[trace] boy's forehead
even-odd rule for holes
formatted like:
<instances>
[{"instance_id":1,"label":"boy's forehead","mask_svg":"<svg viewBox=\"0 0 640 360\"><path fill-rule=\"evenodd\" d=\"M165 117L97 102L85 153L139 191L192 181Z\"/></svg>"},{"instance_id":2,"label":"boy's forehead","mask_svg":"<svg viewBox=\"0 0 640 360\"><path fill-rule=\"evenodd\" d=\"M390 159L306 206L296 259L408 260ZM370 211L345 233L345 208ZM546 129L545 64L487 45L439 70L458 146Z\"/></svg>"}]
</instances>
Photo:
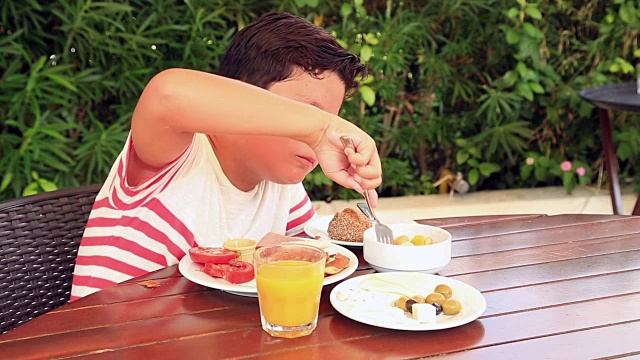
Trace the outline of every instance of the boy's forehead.
<instances>
[{"instance_id":1,"label":"boy's forehead","mask_svg":"<svg viewBox=\"0 0 640 360\"><path fill-rule=\"evenodd\" d=\"M330 71L326 71L318 75L313 76L305 72L297 72L290 77L282 81L272 84L269 88L270 91L297 101L303 102L317 107L321 109L332 113L337 114L345 97L345 85L338 75Z\"/></svg>"}]
</instances>

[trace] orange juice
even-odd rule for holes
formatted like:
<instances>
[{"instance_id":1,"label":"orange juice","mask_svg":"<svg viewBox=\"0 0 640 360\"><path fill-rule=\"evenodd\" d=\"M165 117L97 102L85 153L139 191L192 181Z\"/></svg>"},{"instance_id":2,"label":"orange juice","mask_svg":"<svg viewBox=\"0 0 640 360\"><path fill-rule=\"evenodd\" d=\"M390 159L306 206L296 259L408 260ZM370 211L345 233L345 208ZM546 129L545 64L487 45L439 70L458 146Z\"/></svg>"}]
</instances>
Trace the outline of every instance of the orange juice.
<instances>
[{"instance_id":1,"label":"orange juice","mask_svg":"<svg viewBox=\"0 0 640 360\"><path fill-rule=\"evenodd\" d=\"M282 326L298 326L311 323L317 315L324 276L324 260L314 263L296 260L281 260L262 265L258 269L256 279L260 305L263 317L270 323Z\"/></svg>"}]
</instances>

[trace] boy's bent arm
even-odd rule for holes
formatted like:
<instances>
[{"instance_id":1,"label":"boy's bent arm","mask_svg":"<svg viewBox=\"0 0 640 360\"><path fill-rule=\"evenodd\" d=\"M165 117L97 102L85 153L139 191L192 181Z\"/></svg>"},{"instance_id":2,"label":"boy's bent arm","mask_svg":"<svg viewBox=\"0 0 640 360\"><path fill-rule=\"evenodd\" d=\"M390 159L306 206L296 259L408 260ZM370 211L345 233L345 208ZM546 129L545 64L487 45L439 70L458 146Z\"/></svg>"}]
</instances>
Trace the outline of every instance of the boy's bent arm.
<instances>
[{"instance_id":1,"label":"boy's bent arm","mask_svg":"<svg viewBox=\"0 0 640 360\"><path fill-rule=\"evenodd\" d=\"M308 104L290 99L249 84L203 72L183 69L170 69L157 74L145 88L135 109L132 120L132 135L134 150L129 170L133 170L134 183L139 183L150 175L175 159L189 146L194 133L217 134L242 134L284 136L306 143L313 149L323 170L331 180L360 192L364 189L373 189L381 183L381 165L374 140L355 125L337 116ZM355 149L345 149L340 139L343 135L354 139Z\"/></svg>"},{"instance_id":2,"label":"boy's bent arm","mask_svg":"<svg viewBox=\"0 0 640 360\"><path fill-rule=\"evenodd\" d=\"M307 104L288 99L265 90L236 80L198 71L182 69L170 69L157 74L145 88L135 109L132 119L132 136L135 146L135 155L146 167L158 169L175 159L189 146L194 133L217 134L247 134L284 136L302 141L314 147L331 122L335 122L338 117Z\"/></svg>"}]
</instances>

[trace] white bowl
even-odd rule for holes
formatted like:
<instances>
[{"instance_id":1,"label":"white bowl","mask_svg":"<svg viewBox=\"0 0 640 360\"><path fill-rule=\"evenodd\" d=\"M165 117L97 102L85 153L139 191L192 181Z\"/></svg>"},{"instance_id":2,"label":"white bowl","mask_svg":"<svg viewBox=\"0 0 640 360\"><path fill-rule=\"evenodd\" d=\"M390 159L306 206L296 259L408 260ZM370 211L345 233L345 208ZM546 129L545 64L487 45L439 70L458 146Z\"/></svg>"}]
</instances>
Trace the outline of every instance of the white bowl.
<instances>
[{"instance_id":1,"label":"white bowl","mask_svg":"<svg viewBox=\"0 0 640 360\"><path fill-rule=\"evenodd\" d=\"M402 224L387 224L392 230L395 237L406 235L410 238L416 235L423 235L432 239L434 244L417 246L406 246L382 243L377 241L374 228L369 228L364 232L363 251L363 258L378 272L401 271L414 271L434 274L446 266L451 260L451 234L446 230L433 226L411 223Z\"/></svg>"}]
</instances>

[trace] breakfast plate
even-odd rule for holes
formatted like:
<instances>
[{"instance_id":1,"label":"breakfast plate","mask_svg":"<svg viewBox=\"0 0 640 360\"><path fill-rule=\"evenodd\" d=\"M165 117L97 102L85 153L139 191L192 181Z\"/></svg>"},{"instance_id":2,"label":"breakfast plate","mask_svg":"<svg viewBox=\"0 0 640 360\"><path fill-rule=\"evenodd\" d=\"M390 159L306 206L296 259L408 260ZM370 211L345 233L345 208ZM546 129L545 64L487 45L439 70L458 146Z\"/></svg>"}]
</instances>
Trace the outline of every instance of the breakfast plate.
<instances>
[{"instance_id":1,"label":"breakfast plate","mask_svg":"<svg viewBox=\"0 0 640 360\"><path fill-rule=\"evenodd\" d=\"M362 247L364 242L353 242L331 239L328 233L329 224L335 215L328 215L326 216L316 216L307 222L304 227L304 232L309 236L313 238L317 236L324 239L327 239L333 243L338 245L350 247ZM380 219L383 223L415 223L414 221L400 220L387 216L381 216Z\"/></svg>"},{"instance_id":2,"label":"breakfast plate","mask_svg":"<svg viewBox=\"0 0 640 360\"><path fill-rule=\"evenodd\" d=\"M484 297L478 290L467 284L457 280L435 275L413 272L390 272L372 274L355 277L344 281L339 284L331 291L330 300L333 307L341 314L353 320L370 325L390 329L420 331L444 329L464 325L478 318L486 310L486 301ZM452 290L452 298L458 300L461 304L461 311L455 315L447 315L441 314L436 316L436 321L431 323L422 323L413 319L409 313L397 308L394 304L395 300L404 295L410 297L417 295L426 296L439 284L447 284Z\"/></svg>"},{"instance_id":3,"label":"breakfast plate","mask_svg":"<svg viewBox=\"0 0 640 360\"><path fill-rule=\"evenodd\" d=\"M225 291L236 295L252 297L257 297L257 291L255 279L245 283L239 284L232 284L220 278L215 278L206 274L201 271L203 265L192 261L189 255L186 255L180 260L178 268L181 274L190 281L208 287ZM325 277L323 285L331 284L346 278L356 270L358 265L358 260L355 254L349 250L339 245L332 244L324 250L330 254L339 253L349 258L349 266L337 274L331 275Z\"/></svg>"}]
</instances>

